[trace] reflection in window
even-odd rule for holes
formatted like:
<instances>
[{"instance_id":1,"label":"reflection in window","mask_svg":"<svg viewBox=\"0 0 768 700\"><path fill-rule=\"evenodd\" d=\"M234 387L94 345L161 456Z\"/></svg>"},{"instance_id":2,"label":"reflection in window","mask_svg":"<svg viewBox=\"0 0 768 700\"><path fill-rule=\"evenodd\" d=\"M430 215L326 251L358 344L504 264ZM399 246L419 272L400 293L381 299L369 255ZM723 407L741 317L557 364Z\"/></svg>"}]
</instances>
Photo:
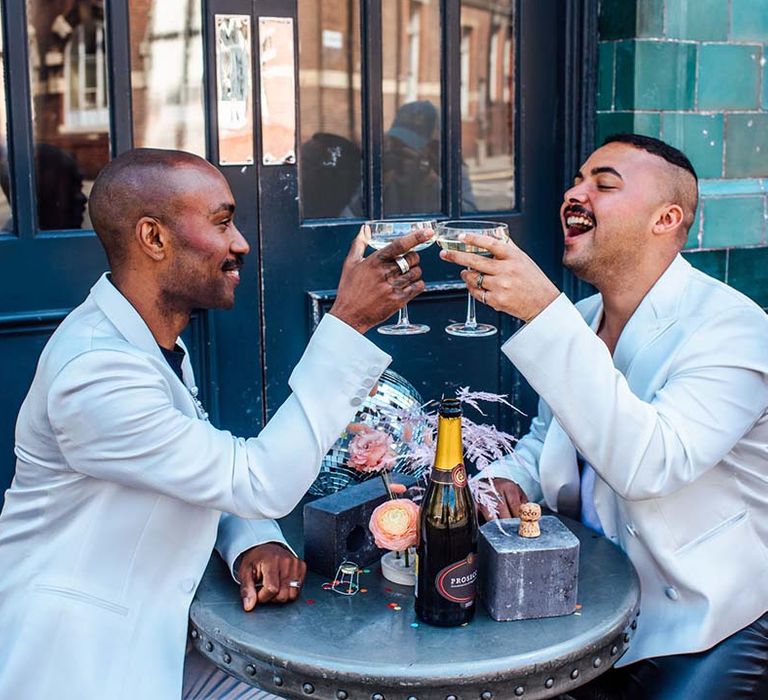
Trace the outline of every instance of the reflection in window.
<instances>
[{"instance_id":1,"label":"reflection in window","mask_svg":"<svg viewBox=\"0 0 768 700\"><path fill-rule=\"evenodd\" d=\"M106 61L103 21L95 21L79 25L75 28L65 55L64 73L65 77L64 109L66 126L71 129L103 128L109 124L107 96Z\"/></svg>"},{"instance_id":2,"label":"reflection in window","mask_svg":"<svg viewBox=\"0 0 768 700\"><path fill-rule=\"evenodd\" d=\"M130 3L131 67L134 146L185 150L205 157L205 116L203 86L203 46L201 28L201 0L147 0Z\"/></svg>"},{"instance_id":3,"label":"reflection in window","mask_svg":"<svg viewBox=\"0 0 768 700\"><path fill-rule=\"evenodd\" d=\"M461 60L462 157L462 208L463 212L511 210L515 205L514 160L515 144L515 56L513 0L501 0L489 9L467 0L462 5L461 17L462 31Z\"/></svg>"},{"instance_id":4,"label":"reflection in window","mask_svg":"<svg viewBox=\"0 0 768 700\"><path fill-rule=\"evenodd\" d=\"M10 191L10 178L7 147L7 121L4 50L2 32L0 32L0 154L0 184L3 194L0 198L0 233L13 230L12 209ZM3 22L3 6L0 2L0 27Z\"/></svg>"},{"instance_id":5,"label":"reflection in window","mask_svg":"<svg viewBox=\"0 0 768 700\"><path fill-rule=\"evenodd\" d=\"M341 3L336 0L298 0L299 51L299 78L301 121L301 143L299 155L301 204L304 218L336 218L367 215L362 183L360 1L352 0Z\"/></svg>"},{"instance_id":6,"label":"reflection in window","mask_svg":"<svg viewBox=\"0 0 768 700\"><path fill-rule=\"evenodd\" d=\"M417 0L392 0L382 4L382 91L385 132L383 140L382 169L384 215L389 216L435 213L441 210L441 106L440 39L440 3Z\"/></svg>"},{"instance_id":7,"label":"reflection in window","mask_svg":"<svg viewBox=\"0 0 768 700\"><path fill-rule=\"evenodd\" d=\"M87 194L97 173L109 159L109 116L107 100L104 37L104 0L82 0L78 2L56 3L45 0L27 0L31 96L32 100L38 227L42 230L58 230L91 228L86 212Z\"/></svg>"}]
</instances>

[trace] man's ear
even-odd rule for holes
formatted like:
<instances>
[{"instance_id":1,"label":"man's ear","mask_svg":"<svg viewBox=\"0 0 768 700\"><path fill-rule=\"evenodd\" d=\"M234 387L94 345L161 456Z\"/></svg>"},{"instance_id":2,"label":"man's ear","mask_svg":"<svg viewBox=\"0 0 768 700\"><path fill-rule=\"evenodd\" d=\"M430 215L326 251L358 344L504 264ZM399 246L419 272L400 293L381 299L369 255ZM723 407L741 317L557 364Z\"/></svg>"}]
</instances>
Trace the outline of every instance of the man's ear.
<instances>
[{"instance_id":1,"label":"man's ear","mask_svg":"<svg viewBox=\"0 0 768 700\"><path fill-rule=\"evenodd\" d=\"M168 253L168 245L169 239L168 232L157 219L153 217L145 216L138 220L135 227L135 234L140 250L154 260L159 261L165 259Z\"/></svg>"},{"instance_id":2,"label":"man's ear","mask_svg":"<svg viewBox=\"0 0 768 700\"><path fill-rule=\"evenodd\" d=\"M655 223L652 228L652 232L656 235L666 235L678 232L680 227L683 223L685 215L681 206L677 204L667 204L657 212Z\"/></svg>"}]
</instances>

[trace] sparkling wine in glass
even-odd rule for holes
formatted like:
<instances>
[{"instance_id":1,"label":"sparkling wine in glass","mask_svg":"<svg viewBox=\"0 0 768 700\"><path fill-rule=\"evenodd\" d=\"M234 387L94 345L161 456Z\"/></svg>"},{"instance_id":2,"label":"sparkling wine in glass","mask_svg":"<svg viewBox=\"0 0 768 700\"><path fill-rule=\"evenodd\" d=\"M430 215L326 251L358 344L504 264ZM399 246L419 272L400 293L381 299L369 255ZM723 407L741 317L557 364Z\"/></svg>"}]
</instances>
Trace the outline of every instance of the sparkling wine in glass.
<instances>
[{"instance_id":1,"label":"sparkling wine in glass","mask_svg":"<svg viewBox=\"0 0 768 700\"><path fill-rule=\"evenodd\" d=\"M383 248L399 238L406 235L419 230L426 230L435 231L436 220L428 220L404 221L398 220L379 220L367 222L367 245L375 250ZM415 324L410 322L406 304L398 311L398 318L396 323L377 327L378 332L387 335L412 335L425 333L430 330L429 326L422 324ZM428 240L418 244L409 251L421 251L434 243L434 237Z\"/></svg>"},{"instance_id":2,"label":"sparkling wine in glass","mask_svg":"<svg viewBox=\"0 0 768 700\"><path fill-rule=\"evenodd\" d=\"M477 254L486 257L493 257L489 251L466 243L461 239L461 235L468 234L488 236L507 243L509 236L507 224L488 221L464 220L456 220L437 223L437 231L436 242L443 249ZM449 334L462 337L482 337L494 335L497 331L496 327L490 324L477 322L476 317L475 298L468 292L467 315L465 322L449 324L444 330Z\"/></svg>"}]
</instances>

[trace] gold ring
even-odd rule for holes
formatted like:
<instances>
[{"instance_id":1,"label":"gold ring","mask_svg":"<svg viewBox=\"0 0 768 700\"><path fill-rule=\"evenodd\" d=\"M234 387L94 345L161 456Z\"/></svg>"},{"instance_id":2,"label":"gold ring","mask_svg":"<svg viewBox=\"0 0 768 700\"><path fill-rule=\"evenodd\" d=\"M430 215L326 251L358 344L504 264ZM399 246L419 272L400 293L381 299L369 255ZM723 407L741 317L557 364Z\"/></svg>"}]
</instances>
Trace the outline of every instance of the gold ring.
<instances>
[{"instance_id":1,"label":"gold ring","mask_svg":"<svg viewBox=\"0 0 768 700\"><path fill-rule=\"evenodd\" d=\"M483 289L483 287L484 273L480 272L477 277L475 283L477 288L479 289Z\"/></svg>"},{"instance_id":2,"label":"gold ring","mask_svg":"<svg viewBox=\"0 0 768 700\"><path fill-rule=\"evenodd\" d=\"M409 272L410 266L406 259L401 256L397 256L394 260L400 270L403 275Z\"/></svg>"}]
</instances>

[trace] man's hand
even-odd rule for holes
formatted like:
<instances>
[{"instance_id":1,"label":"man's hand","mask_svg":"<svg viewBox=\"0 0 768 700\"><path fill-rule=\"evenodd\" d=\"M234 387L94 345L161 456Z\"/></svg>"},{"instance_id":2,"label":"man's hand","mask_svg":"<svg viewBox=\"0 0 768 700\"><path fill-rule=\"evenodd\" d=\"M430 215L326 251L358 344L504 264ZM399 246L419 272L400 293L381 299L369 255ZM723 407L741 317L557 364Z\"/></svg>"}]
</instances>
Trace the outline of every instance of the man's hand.
<instances>
[{"instance_id":1,"label":"man's hand","mask_svg":"<svg viewBox=\"0 0 768 700\"><path fill-rule=\"evenodd\" d=\"M364 258L363 253L366 246L367 235L364 226L353 242L343 267L337 293L337 298L329 312L363 334L385 320L424 290L418 253L409 252L416 245L427 240L432 233L428 230L417 231L396 240L384 248ZM395 258L403 258L409 268L406 274L402 272Z\"/></svg>"},{"instance_id":2,"label":"man's hand","mask_svg":"<svg viewBox=\"0 0 768 700\"><path fill-rule=\"evenodd\" d=\"M306 564L291 553L288 549L276 543L266 543L251 548L242 555L237 572L237 577L241 583L240 592L244 611L249 612L258 604L273 602L285 603L297 599L306 573Z\"/></svg>"},{"instance_id":3,"label":"man's hand","mask_svg":"<svg viewBox=\"0 0 768 700\"><path fill-rule=\"evenodd\" d=\"M528 503L528 497L520 486L511 480L493 477L493 485L498 493L497 504L497 514L495 515L489 512L487 508L479 506L480 513L487 521L497 518L502 519L506 518L519 517L520 506L524 503Z\"/></svg>"},{"instance_id":4,"label":"man's hand","mask_svg":"<svg viewBox=\"0 0 768 700\"><path fill-rule=\"evenodd\" d=\"M440 258L472 269L461 272L470 294L478 301L527 322L531 320L556 299L560 292L544 273L525 253L512 242L502 242L490 237L467 234L464 240L469 244L488 250L494 255L492 260L475 254L452 251L441 251ZM478 286L478 279L481 274L481 286Z\"/></svg>"}]
</instances>

